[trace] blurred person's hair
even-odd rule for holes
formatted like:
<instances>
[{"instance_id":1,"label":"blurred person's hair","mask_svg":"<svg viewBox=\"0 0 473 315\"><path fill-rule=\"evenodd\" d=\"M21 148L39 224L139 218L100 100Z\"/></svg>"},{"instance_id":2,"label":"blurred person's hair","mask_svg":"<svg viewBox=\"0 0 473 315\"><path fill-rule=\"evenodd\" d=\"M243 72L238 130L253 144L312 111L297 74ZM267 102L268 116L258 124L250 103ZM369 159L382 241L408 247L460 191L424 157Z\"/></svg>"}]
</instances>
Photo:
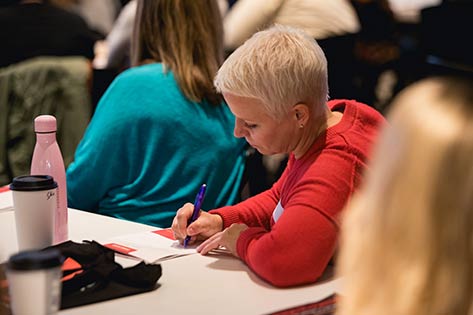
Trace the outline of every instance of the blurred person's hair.
<instances>
[{"instance_id":1,"label":"blurred person's hair","mask_svg":"<svg viewBox=\"0 0 473 315\"><path fill-rule=\"evenodd\" d=\"M162 62L165 68L172 71L184 95L192 101L199 102L205 99L216 105L221 102L221 97L215 90L213 86L213 79L223 59L223 29L221 15L216 0L138 0L131 52L132 66L137 66L151 61Z\"/></svg>"},{"instance_id":2,"label":"blurred person's hair","mask_svg":"<svg viewBox=\"0 0 473 315\"><path fill-rule=\"evenodd\" d=\"M286 26L276 25L266 30L256 33L230 55L220 68L214 81L217 91L257 99L264 104L268 113L276 119L282 118L292 106L298 103L305 103L311 107L315 116L323 115L328 95L327 70L327 63L324 53L315 40L301 30Z\"/></svg>"},{"instance_id":3,"label":"blurred person's hair","mask_svg":"<svg viewBox=\"0 0 473 315\"><path fill-rule=\"evenodd\" d=\"M453 78L430 78L415 84L403 91L395 100L388 116L389 123L381 136L363 187L347 207L342 230L341 252L338 263L339 273L344 279L343 291L336 315L373 315L385 314L426 315L441 314L462 315L473 314L473 95L472 82Z\"/></svg>"}]
</instances>

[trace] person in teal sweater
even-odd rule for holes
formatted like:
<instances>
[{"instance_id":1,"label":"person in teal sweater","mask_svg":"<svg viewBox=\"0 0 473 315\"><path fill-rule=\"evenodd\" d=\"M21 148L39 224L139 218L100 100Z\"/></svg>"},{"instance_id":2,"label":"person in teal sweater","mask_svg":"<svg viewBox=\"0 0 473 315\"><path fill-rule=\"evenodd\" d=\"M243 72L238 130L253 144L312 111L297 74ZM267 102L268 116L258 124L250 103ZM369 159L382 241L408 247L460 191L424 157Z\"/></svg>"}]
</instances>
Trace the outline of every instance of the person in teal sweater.
<instances>
[{"instance_id":1,"label":"person in teal sweater","mask_svg":"<svg viewBox=\"0 0 473 315\"><path fill-rule=\"evenodd\" d=\"M196 1L154 0L150 1L139 1L134 36L132 40L132 59L133 67L125 71L114 80L98 104L96 111L76 151L74 160L67 170L68 206L120 218L161 227L170 226L177 209L185 202L191 202L202 184L207 183L207 191L203 207L213 208L238 202L240 185L244 169L246 142L233 137L234 117L227 106L213 88L212 80L223 59L221 16L215 0Z\"/></svg>"}]
</instances>

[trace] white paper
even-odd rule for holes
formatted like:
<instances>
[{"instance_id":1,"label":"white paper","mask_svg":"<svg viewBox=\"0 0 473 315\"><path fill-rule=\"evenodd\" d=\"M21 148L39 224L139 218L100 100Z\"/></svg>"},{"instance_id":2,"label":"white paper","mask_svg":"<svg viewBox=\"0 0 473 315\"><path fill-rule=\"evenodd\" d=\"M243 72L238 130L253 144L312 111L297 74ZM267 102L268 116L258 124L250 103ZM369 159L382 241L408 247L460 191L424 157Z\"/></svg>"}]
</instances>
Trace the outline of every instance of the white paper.
<instances>
[{"instance_id":1,"label":"white paper","mask_svg":"<svg viewBox=\"0 0 473 315\"><path fill-rule=\"evenodd\" d=\"M196 254L195 246L187 246L185 249L177 240L173 240L169 238L156 233L154 232L161 232L158 230L156 231L152 231L130 234L125 235L108 239L104 244L104 245L117 251L143 260L148 263L153 263L165 260L179 257L191 254ZM123 251L119 248L124 246Z\"/></svg>"}]
</instances>

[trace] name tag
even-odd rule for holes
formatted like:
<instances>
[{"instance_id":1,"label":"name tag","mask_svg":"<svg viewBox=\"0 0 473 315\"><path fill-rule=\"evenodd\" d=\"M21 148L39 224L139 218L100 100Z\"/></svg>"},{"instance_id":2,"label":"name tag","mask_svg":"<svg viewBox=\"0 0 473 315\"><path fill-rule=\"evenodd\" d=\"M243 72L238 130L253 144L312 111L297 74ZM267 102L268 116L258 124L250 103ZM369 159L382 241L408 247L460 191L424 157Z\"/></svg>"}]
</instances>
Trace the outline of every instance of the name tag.
<instances>
[{"instance_id":1,"label":"name tag","mask_svg":"<svg viewBox=\"0 0 473 315\"><path fill-rule=\"evenodd\" d=\"M281 202L280 200L274 210L272 215L275 222L277 222L279 218L282 214L284 211L284 209L281 204Z\"/></svg>"}]
</instances>

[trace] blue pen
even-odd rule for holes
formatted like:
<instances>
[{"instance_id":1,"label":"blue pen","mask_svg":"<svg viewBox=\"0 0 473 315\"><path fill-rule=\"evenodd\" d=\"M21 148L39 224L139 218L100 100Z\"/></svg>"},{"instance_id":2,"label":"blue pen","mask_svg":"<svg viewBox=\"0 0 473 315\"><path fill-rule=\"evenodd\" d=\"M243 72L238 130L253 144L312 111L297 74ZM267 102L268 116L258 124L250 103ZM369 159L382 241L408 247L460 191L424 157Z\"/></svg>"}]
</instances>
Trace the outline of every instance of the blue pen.
<instances>
[{"instance_id":1,"label":"blue pen","mask_svg":"<svg viewBox=\"0 0 473 315\"><path fill-rule=\"evenodd\" d=\"M193 222L199 217L200 210L205 196L206 186L206 184L203 184L197 194L195 199L193 212L191 218L188 220L187 225L188 226ZM186 247L191 238L190 236L186 236L185 240L184 241L183 246Z\"/></svg>"}]
</instances>

